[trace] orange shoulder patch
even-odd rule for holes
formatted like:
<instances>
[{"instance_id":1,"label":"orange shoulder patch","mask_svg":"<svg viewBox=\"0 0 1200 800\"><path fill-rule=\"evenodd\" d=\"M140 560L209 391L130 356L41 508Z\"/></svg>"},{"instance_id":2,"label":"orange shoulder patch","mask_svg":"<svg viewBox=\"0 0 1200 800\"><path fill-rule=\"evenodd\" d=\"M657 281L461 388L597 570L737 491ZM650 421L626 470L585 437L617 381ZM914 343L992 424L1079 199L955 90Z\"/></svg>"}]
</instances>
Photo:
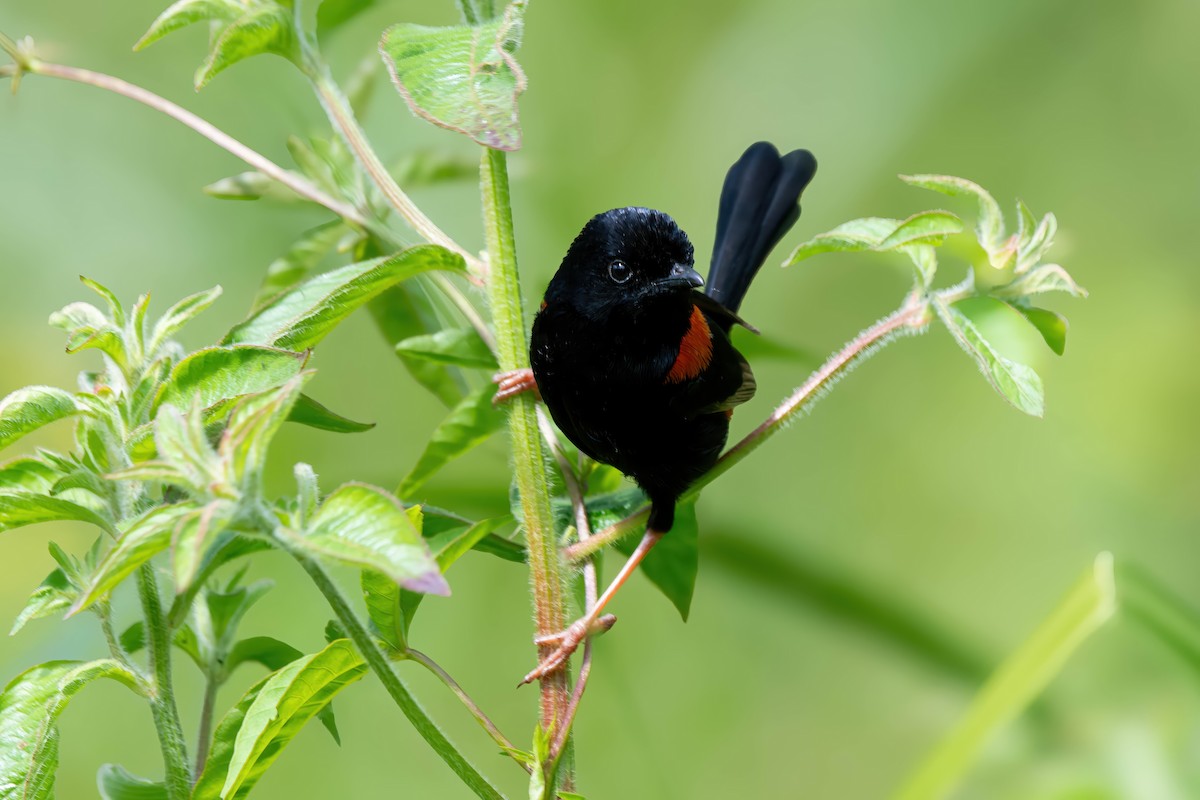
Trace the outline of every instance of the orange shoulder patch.
<instances>
[{"instance_id":1,"label":"orange shoulder patch","mask_svg":"<svg viewBox=\"0 0 1200 800\"><path fill-rule=\"evenodd\" d=\"M689 320L689 326L681 341L678 354L664 382L669 383L679 383L696 377L706 369L711 361L713 352L712 334L705 317L699 307L694 307Z\"/></svg>"}]
</instances>

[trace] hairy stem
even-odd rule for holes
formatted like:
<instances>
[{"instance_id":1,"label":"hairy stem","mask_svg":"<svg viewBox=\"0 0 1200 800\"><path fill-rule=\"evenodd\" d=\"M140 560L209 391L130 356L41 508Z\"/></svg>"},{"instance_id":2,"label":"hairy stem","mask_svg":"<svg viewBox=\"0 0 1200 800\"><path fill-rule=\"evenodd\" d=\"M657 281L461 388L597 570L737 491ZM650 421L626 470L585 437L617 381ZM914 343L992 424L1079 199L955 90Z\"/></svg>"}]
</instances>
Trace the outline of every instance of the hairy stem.
<instances>
[{"instance_id":1,"label":"hairy stem","mask_svg":"<svg viewBox=\"0 0 1200 800\"><path fill-rule=\"evenodd\" d=\"M483 800L504 800L503 795L478 772L446 737L409 691L394 670L392 663L379 647L365 625L352 608L336 584L318 563L304 554L293 551L293 555L305 570L328 602L341 625L394 701L422 737L472 791Z\"/></svg>"},{"instance_id":2,"label":"hairy stem","mask_svg":"<svg viewBox=\"0 0 1200 800\"><path fill-rule=\"evenodd\" d=\"M29 65L29 71L34 74L69 80L107 90L136 101L172 117L261 172L287 187L302 197L323 206L350 222L366 227L369 221L358 209L325 193L300 175L284 169L256 151L191 112L152 92L113 76L84 69L34 60Z\"/></svg>"},{"instance_id":3,"label":"hairy stem","mask_svg":"<svg viewBox=\"0 0 1200 800\"><path fill-rule=\"evenodd\" d=\"M157 582L153 569L148 563L138 570L138 588L144 615L150 666L154 681L154 690L151 700L151 707L165 766L165 783L168 800L187 800L190 794L191 782L184 737L173 692L170 653L170 634L162 610Z\"/></svg>"},{"instance_id":4,"label":"hairy stem","mask_svg":"<svg viewBox=\"0 0 1200 800\"><path fill-rule=\"evenodd\" d=\"M565 628L566 604L560 559L550 505L542 439L539 432L535 400L527 393L516 397L509 403L508 424L515 476L523 511L533 601L538 636L556 633ZM529 368L528 343L523 314L516 259L505 152L489 149L484 150L481 165L481 178L487 246L490 257L489 296L497 340L498 359L501 370L508 371ZM548 733L566 719L569 697L568 669L564 668L544 676L541 681L541 724ZM554 650L551 645L539 647L539 658L545 658Z\"/></svg>"},{"instance_id":5,"label":"hairy stem","mask_svg":"<svg viewBox=\"0 0 1200 800\"><path fill-rule=\"evenodd\" d=\"M902 307L862 332L830 358L772 412L763 423L723 454L716 464L687 490L681 500L693 497L702 489L751 453L803 411L807 411L842 376L898 336L920 333L928 322L930 301L927 297L912 295ZM572 562L586 558L609 544L637 530L648 515L649 509L644 507L585 541L581 541L565 549L565 557Z\"/></svg>"},{"instance_id":6,"label":"hairy stem","mask_svg":"<svg viewBox=\"0 0 1200 800\"><path fill-rule=\"evenodd\" d=\"M509 740L449 673L444 670L437 662L422 652L410 648L404 651L405 657L414 661L423 666L439 679L461 702L497 745L510 754L518 748ZM526 771L530 771L529 765L522 764Z\"/></svg>"}]
</instances>

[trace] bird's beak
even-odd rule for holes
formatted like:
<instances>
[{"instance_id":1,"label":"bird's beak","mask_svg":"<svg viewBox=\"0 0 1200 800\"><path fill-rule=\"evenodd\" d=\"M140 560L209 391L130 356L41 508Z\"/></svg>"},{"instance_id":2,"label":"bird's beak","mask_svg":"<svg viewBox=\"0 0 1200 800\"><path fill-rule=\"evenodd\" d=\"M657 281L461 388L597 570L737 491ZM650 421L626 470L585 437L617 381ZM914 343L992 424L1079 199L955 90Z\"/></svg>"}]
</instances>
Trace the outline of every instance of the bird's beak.
<instances>
[{"instance_id":1,"label":"bird's beak","mask_svg":"<svg viewBox=\"0 0 1200 800\"><path fill-rule=\"evenodd\" d=\"M658 285L674 288L698 288L704 286L704 281L701 275L693 268L684 264L674 264L668 276L657 281Z\"/></svg>"}]
</instances>

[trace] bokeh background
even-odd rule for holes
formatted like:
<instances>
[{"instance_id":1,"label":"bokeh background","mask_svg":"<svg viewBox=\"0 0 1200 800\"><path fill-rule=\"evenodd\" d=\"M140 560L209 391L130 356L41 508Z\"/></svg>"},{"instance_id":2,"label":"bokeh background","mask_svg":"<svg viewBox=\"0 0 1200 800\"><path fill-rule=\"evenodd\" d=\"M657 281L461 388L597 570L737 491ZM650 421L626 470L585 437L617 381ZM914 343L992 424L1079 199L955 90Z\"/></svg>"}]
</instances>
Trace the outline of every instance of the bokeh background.
<instances>
[{"instance_id":1,"label":"bokeh background","mask_svg":"<svg viewBox=\"0 0 1200 800\"><path fill-rule=\"evenodd\" d=\"M1033 421L1003 404L943 330L893 345L848 378L808 416L706 491L700 503L702 569L688 624L641 578L616 603L621 625L597 643L597 668L577 727L581 789L594 798L886 797L961 714L982 676L1031 632L1102 549L1139 564L1200 606L1200 469L1196 466L1200 281L1194 242L1200 205L1200 6L1188 0L959 3L955 1L534 2L521 54L531 87L522 101L525 148L511 159L518 243L530 308L579 226L597 210L637 203L669 210L707 254L723 171L751 140L813 149L821 164L790 245L853 216L902 216L943 204L970 215L974 209L900 184L897 172L944 172L978 180L1009 209L1016 196L1061 220L1055 255L1092 294L1054 304L1072 320L1066 356L1058 359L1032 337L1006 343L1044 376L1047 418ZM87 273L129 298L151 290L158 308L219 282L226 295L183 336L192 347L211 341L246 312L266 265L322 213L208 199L199 187L242 169L233 158L156 113L94 89L33 77L0 102L0 395L32 382L70 386L90 356L67 357L47 314L86 293L76 276ZM1120 619L1085 644L1053 683L1038 709L997 736L955 797L1173 800L1200 797L1200 675L1140 628ZM242 62L195 95L189 81L206 45L204 30L186 30L136 56L130 49L165 1L2 0L0 30L36 38L45 57L113 73L175 99L283 164L288 133L324 133L323 117L299 76L280 58ZM393 487L419 453L442 408L411 381L365 314L348 321L317 352L314 394L339 411L379 426L352 438L289 427L275 450L277 486L297 459L315 464L327 489L351 478ZM523 569L474 554L453 573L454 598L427 602L414 635L519 742L534 729L535 690L511 688L532 663L530 612ZM255 791L259 797L469 797L369 678L337 699L343 747L315 728L300 735ZM823 257L787 271L767 267L743 312L772 338L820 358L898 304L910 280L901 264L869 255ZM143 775L162 774L148 711L121 687L94 685L64 714L60 798L92 797L98 765L116 761ZM254 568L279 586L250 616L246 633L273 633L307 651L319 647L327 608L287 560L266 555ZM0 538L0 618L12 618L51 565L46 542L84 549L88 531L66 526L21 529ZM507 457L500 438L440 474L419 498L486 516L506 509ZM0 674L6 679L42 659L99 655L103 645L91 619L39 622L0 645ZM328 53L344 75L394 22L454 23L452 3L385 1L340 32ZM367 127L383 155L430 147L474 158L471 143L414 119L382 82ZM471 757L515 796L523 783L450 697L413 666L413 687ZM473 249L482 246L476 188L468 181L415 193L438 223ZM805 375L813 363L761 360L758 397L734 421L744 432ZM178 663L186 728L195 730L200 682L184 661ZM941 651L886 626L872 601L946 644ZM67 425L25 443L69 447ZM227 706L253 678L248 668L221 696Z\"/></svg>"}]
</instances>

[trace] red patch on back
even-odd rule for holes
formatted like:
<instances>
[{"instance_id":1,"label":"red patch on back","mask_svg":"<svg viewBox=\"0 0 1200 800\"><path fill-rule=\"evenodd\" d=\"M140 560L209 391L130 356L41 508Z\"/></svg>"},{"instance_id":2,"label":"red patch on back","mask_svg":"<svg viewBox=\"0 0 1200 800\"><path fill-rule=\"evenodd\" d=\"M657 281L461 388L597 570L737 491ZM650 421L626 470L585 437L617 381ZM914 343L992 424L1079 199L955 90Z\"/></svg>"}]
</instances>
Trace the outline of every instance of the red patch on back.
<instances>
[{"instance_id":1,"label":"red patch on back","mask_svg":"<svg viewBox=\"0 0 1200 800\"><path fill-rule=\"evenodd\" d=\"M547 301L543 300L540 305L540 310L545 310L547 306Z\"/></svg>"},{"instance_id":2,"label":"red patch on back","mask_svg":"<svg viewBox=\"0 0 1200 800\"><path fill-rule=\"evenodd\" d=\"M712 334L705 317L699 307L694 307L689 320L689 326L681 341L678 354L664 382L669 383L677 383L697 377L708 367L713 353Z\"/></svg>"}]
</instances>

